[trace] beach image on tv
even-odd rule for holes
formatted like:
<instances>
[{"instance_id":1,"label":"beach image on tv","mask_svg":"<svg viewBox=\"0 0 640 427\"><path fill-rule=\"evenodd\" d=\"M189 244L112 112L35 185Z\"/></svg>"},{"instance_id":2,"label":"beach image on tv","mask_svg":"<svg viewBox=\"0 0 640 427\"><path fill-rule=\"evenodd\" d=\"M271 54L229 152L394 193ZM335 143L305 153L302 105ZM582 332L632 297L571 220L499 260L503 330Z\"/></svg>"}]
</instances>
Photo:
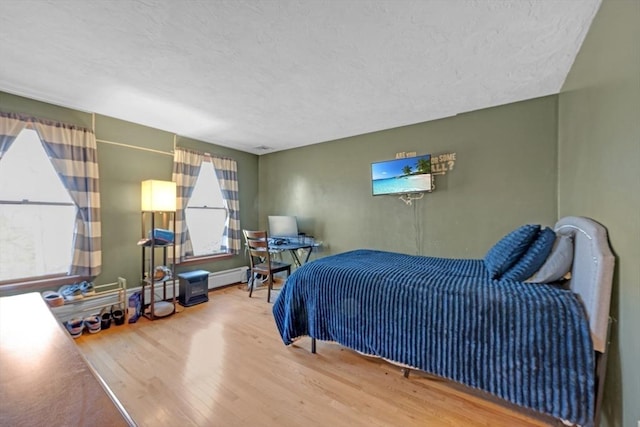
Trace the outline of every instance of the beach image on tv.
<instances>
[{"instance_id":1,"label":"beach image on tv","mask_svg":"<svg viewBox=\"0 0 640 427\"><path fill-rule=\"evenodd\" d=\"M416 157L397 159L381 162L373 163L371 168L372 178L373 195L377 195L407 193L431 191L431 164L430 155L424 155Z\"/></svg>"}]
</instances>

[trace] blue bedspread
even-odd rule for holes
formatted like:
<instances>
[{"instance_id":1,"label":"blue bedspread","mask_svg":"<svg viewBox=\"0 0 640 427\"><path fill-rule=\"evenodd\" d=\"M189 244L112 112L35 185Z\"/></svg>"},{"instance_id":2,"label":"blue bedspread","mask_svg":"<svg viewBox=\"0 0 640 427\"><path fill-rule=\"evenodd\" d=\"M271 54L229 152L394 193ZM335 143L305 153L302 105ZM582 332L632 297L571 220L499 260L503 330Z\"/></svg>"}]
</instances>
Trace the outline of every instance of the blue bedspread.
<instances>
[{"instance_id":1,"label":"blue bedspread","mask_svg":"<svg viewBox=\"0 0 640 427\"><path fill-rule=\"evenodd\" d=\"M308 336L322 340L334 341L360 352L385 358L485 391L513 403L582 425L592 424L594 405L594 358L588 324L583 306L574 294L557 286L491 280L481 260L442 259L368 250L357 250L320 259L302 266L290 276L273 307L274 318L284 343L291 344L297 337Z\"/></svg>"}]
</instances>

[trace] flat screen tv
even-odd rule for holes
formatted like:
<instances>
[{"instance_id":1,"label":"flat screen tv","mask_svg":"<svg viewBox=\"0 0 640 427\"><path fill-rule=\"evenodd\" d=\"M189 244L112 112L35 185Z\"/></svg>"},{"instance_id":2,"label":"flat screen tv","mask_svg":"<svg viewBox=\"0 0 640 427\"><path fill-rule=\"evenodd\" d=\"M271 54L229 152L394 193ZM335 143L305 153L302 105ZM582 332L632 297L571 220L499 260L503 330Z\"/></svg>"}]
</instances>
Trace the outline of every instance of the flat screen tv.
<instances>
[{"instance_id":1,"label":"flat screen tv","mask_svg":"<svg viewBox=\"0 0 640 427\"><path fill-rule=\"evenodd\" d=\"M405 194L432 191L431 156L430 154L420 156L397 159L374 163L371 166L372 192L374 196L381 195Z\"/></svg>"}]
</instances>

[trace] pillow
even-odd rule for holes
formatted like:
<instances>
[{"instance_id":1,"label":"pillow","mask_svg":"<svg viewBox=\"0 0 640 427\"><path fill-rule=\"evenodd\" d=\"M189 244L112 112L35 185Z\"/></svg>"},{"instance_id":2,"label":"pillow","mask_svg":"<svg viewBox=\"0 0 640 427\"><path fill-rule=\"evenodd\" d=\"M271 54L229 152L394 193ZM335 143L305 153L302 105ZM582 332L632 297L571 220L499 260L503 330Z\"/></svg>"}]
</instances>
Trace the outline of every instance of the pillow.
<instances>
[{"instance_id":1,"label":"pillow","mask_svg":"<svg viewBox=\"0 0 640 427\"><path fill-rule=\"evenodd\" d=\"M566 235L561 235L556 238L550 255L540 269L535 272L526 282L543 283L549 283L557 281L567 274L571 269L573 258L573 241L571 237Z\"/></svg>"},{"instance_id":2,"label":"pillow","mask_svg":"<svg viewBox=\"0 0 640 427\"><path fill-rule=\"evenodd\" d=\"M534 225L528 224L515 229L500 240L488 251L484 258L484 263L489 273L491 278L497 278L508 269L523 255L538 233L540 229L540 225Z\"/></svg>"},{"instance_id":3,"label":"pillow","mask_svg":"<svg viewBox=\"0 0 640 427\"><path fill-rule=\"evenodd\" d=\"M543 265L551 252L553 246L556 239L556 234L551 228L547 227L538 233L536 238L519 260L500 277L501 280L523 281L530 277Z\"/></svg>"}]
</instances>

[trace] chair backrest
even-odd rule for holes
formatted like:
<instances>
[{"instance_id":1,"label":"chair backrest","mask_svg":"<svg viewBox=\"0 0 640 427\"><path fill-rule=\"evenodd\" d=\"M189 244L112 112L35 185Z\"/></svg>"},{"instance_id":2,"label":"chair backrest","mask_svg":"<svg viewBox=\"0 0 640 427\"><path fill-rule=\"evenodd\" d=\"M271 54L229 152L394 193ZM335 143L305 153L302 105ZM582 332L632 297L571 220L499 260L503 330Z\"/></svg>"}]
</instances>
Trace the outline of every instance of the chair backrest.
<instances>
[{"instance_id":1,"label":"chair backrest","mask_svg":"<svg viewBox=\"0 0 640 427\"><path fill-rule=\"evenodd\" d=\"M243 230L245 240L249 253L250 263L252 269L257 263L265 262L270 268L271 266L270 254L268 248L268 240L266 231L261 231Z\"/></svg>"}]
</instances>

